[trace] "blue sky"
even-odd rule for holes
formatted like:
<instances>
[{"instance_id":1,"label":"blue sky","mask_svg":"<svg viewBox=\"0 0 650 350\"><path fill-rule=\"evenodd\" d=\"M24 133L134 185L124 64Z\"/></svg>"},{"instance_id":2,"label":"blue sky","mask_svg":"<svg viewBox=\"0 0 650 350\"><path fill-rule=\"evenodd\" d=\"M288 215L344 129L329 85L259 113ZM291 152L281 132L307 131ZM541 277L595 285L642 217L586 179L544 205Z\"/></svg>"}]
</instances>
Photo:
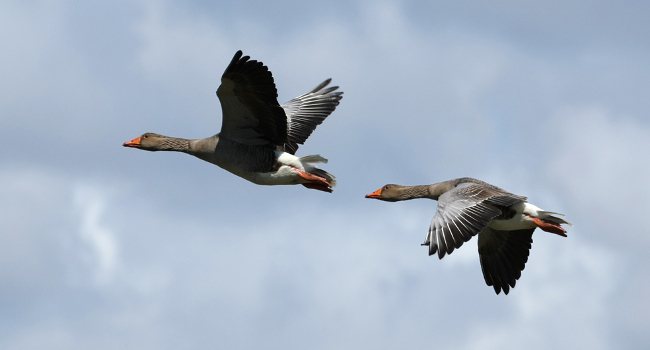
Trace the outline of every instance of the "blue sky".
<instances>
[{"instance_id":1,"label":"blue sky","mask_svg":"<svg viewBox=\"0 0 650 350\"><path fill-rule=\"evenodd\" d=\"M0 1L0 275L0 349L194 349L198 348L419 349L641 349L650 342L650 257L650 240L645 222L650 210L650 117L650 24L650 5L643 2L583 1L454 1L208 2L202 1ZM298 155L320 154L331 160L325 169L337 176L339 184L332 195L295 186L260 187L185 154L141 152L120 145L146 131L186 138L203 138L219 132L222 114L215 93L223 71L237 49L266 64L273 72L281 103L303 93L329 77L345 92L341 105L299 150ZM421 247L437 203L426 200L386 203L362 198L385 183L426 184L463 176L476 177L523 196L542 208L565 213L574 226L565 238L537 231L526 270L509 296L497 295L482 280L475 239L441 261Z\"/></svg>"}]
</instances>

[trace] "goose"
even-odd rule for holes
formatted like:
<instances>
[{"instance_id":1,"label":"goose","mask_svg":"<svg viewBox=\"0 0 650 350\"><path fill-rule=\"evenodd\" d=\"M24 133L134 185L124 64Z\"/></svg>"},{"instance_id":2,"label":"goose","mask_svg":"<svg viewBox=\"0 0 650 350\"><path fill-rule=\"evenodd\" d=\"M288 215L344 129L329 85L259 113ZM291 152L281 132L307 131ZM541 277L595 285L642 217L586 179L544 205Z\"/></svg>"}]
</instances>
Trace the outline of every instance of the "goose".
<instances>
[{"instance_id":1,"label":"goose","mask_svg":"<svg viewBox=\"0 0 650 350\"><path fill-rule=\"evenodd\" d=\"M528 258L532 242L532 233L538 228L567 238L566 231L560 224L573 225L567 221L554 215L565 216L558 213L545 211L528 202L526 197L515 195L500 188L476 179L465 177L428 185L412 186L402 186L391 183L364 197L393 202L421 198L428 198L438 201L437 210L433 218L423 246L428 246L430 255L437 253L439 259L459 248L478 233L478 249L481 267L486 284L493 287L497 295L503 290L506 295L520 277Z\"/></svg>"},{"instance_id":2,"label":"goose","mask_svg":"<svg viewBox=\"0 0 650 350\"><path fill-rule=\"evenodd\" d=\"M308 92L280 105L277 100L277 91L272 74L262 62L251 60L240 51L236 53L221 77L221 84L216 92L222 108L222 123L221 132L213 136L201 139L186 139L170 137L153 133L146 133L126 143L122 146L151 151L175 151L189 154L216 165L242 178L259 185L286 185L301 184L308 188L331 193L336 181L333 175L315 166L328 160L319 155L295 156L299 144L303 144L312 133L335 109L342 98L343 92L337 91L338 86L327 87L332 79L326 80Z\"/></svg>"}]
</instances>

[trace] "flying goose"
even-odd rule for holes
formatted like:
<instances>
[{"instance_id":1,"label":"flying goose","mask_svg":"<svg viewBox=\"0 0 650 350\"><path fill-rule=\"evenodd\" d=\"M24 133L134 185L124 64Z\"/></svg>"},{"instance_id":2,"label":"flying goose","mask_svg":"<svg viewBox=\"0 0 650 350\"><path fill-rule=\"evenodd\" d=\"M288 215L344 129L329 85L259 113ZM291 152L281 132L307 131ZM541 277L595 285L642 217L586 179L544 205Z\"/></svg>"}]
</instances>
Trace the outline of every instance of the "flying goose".
<instances>
[{"instance_id":1,"label":"flying goose","mask_svg":"<svg viewBox=\"0 0 650 350\"><path fill-rule=\"evenodd\" d=\"M478 248L483 276L488 286L492 286L498 295L502 289L506 295L520 277L527 261L532 242L532 235L537 226L545 231L566 237L566 231L560 224L573 225L560 217L552 216L562 214L545 211L526 201L526 197L515 195L495 186L473 178L460 178L430 185L412 186L404 186L389 184L370 194L365 197L392 202L420 198L427 198L439 201L423 246L429 246L429 256L438 253L439 259L459 248L478 233Z\"/></svg>"},{"instance_id":2,"label":"flying goose","mask_svg":"<svg viewBox=\"0 0 650 350\"><path fill-rule=\"evenodd\" d=\"M221 104L223 117L221 132L211 137L191 140L165 136L153 133L146 133L122 145L149 151L173 151L184 152L216 165L255 184L266 185L284 185L301 184L306 187L331 193L336 183L334 176L315 166L320 163L327 163L327 160L319 155L311 155L300 158L294 155L300 144L304 143L318 125L333 112L341 99L343 92L336 91L338 87L326 87L332 80L328 79L312 90L281 105L277 101L277 92L272 74L264 64L251 59L238 50L221 77L221 84L216 92Z\"/></svg>"}]
</instances>

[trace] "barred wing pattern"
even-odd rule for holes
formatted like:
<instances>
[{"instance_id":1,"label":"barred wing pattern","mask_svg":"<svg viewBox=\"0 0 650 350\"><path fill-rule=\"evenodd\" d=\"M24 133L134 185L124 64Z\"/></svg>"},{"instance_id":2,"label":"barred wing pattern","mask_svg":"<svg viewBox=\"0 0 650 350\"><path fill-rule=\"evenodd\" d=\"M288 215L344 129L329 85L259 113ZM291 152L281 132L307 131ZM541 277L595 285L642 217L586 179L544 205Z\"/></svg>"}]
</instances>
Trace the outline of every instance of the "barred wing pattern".
<instances>
[{"instance_id":1,"label":"barred wing pattern","mask_svg":"<svg viewBox=\"0 0 650 350\"><path fill-rule=\"evenodd\" d=\"M298 148L298 144L303 144L312 133L335 109L339 105L343 92L335 91L339 86L325 88L332 80L328 79L307 93L297 97L281 105L285 112L287 119L288 134L287 141L284 143L283 150L294 155Z\"/></svg>"},{"instance_id":2,"label":"barred wing pattern","mask_svg":"<svg viewBox=\"0 0 650 350\"><path fill-rule=\"evenodd\" d=\"M429 245L429 256L437 253L440 260L447 254L450 254L464 243L487 227L491 220L502 214L501 208L509 206L517 202L526 201L525 197L513 195L497 187L487 187L481 184L471 183L460 183L457 187L450 191L443 193L438 199L437 211L433 218L425 241L422 245Z\"/></svg>"},{"instance_id":3,"label":"barred wing pattern","mask_svg":"<svg viewBox=\"0 0 650 350\"><path fill-rule=\"evenodd\" d=\"M515 287L516 281L519 279L527 261L532 243L532 234L536 228L508 231L495 230L487 226L479 235L478 245L481 267L485 281L488 286L492 286L498 295L502 289L507 296L510 287Z\"/></svg>"}]
</instances>

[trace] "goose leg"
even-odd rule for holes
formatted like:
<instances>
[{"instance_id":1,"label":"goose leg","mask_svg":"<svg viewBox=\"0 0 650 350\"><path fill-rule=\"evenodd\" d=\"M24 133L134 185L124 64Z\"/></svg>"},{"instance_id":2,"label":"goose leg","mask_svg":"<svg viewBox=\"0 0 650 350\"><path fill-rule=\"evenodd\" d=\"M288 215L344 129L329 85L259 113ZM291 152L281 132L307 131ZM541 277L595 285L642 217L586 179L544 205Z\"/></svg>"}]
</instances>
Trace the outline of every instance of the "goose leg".
<instances>
[{"instance_id":1,"label":"goose leg","mask_svg":"<svg viewBox=\"0 0 650 350\"><path fill-rule=\"evenodd\" d=\"M531 216L531 218L535 224L543 230L549 232L560 235L560 236L567 237L566 232L567 231L558 224L547 220L546 220Z\"/></svg>"},{"instance_id":2,"label":"goose leg","mask_svg":"<svg viewBox=\"0 0 650 350\"><path fill-rule=\"evenodd\" d=\"M321 177L308 172L304 171L292 166L292 168L296 171L297 175L310 182L302 184L304 186L311 189L314 189L331 193L332 191L331 186L327 180Z\"/></svg>"}]
</instances>

